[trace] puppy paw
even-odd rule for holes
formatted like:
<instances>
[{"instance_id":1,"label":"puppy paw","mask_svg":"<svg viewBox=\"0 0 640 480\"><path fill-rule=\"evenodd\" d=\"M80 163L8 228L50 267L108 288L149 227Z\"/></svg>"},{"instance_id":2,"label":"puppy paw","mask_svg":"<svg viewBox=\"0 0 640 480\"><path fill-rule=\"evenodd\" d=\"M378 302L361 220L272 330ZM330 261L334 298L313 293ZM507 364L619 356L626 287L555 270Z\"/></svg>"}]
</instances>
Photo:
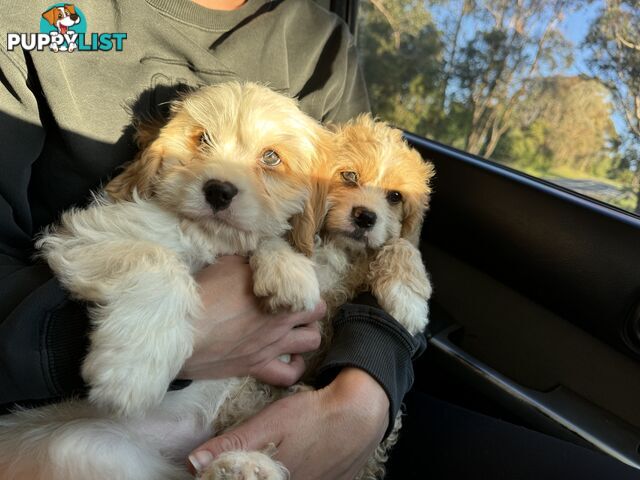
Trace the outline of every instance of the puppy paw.
<instances>
[{"instance_id":1,"label":"puppy paw","mask_svg":"<svg viewBox=\"0 0 640 480\"><path fill-rule=\"evenodd\" d=\"M392 282L381 287L376 285L372 288L374 296L379 300L380 307L395 319L413 335L424 330L428 323L428 317L429 311L428 304L428 300L406 285L399 282Z\"/></svg>"},{"instance_id":2,"label":"puppy paw","mask_svg":"<svg viewBox=\"0 0 640 480\"><path fill-rule=\"evenodd\" d=\"M286 480L288 477L288 473L284 467L264 453L257 452L233 451L224 453L217 458L208 468L196 477L200 480Z\"/></svg>"},{"instance_id":3,"label":"puppy paw","mask_svg":"<svg viewBox=\"0 0 640 480\"><path fill-rule=\"evenodd\" d=\"M292 253L285 256L276 254L272 259L262 255L253 255L250 261L254 275L254 292L257 297L262 298L266 309L271 312L286 310L293 311L312 311L320 301L320 289L312 261L300 254Z\"/></svg>"},{"instance_id":4,"label":"puppy paw","mask_svg":"<svg viewBox=\"0 0 640 480\"><path fill-rule=\"evenodd\" d=\"M405 327L412 334L423 331L428 322L428 301L433 291L419 251L410 243L403 239L396 239L383 247L370 267L369 282L372 292L378 300L382 308L386 311Z\"/></svg>"}]
</instances>

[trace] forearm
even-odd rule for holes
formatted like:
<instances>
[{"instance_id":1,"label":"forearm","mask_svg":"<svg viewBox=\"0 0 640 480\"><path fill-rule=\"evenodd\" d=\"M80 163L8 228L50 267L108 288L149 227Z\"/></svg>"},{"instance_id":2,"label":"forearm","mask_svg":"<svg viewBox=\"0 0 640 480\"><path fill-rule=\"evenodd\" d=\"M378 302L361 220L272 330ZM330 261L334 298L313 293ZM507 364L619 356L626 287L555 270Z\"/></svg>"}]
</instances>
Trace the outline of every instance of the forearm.
<instances>
[{"instance_id":1,"label":"forearm","mask_svg":"<svg viewBox=\"0 0 640 480\"><path fill-rule=\"evenodd\" d=\"M389 405L389 419L394 419L399 410L404 396L411 387L414 379L412 360L418 357L425 349L426 341L423 333L412 336L397 322L377 306L374 298L367 294L355 300L363 303L352 303L344 305L338 312L333 320L334 332L331 347L319 369L319 381L321 385L328 385L345 367L354 367L365 372L380 385L388 397ZM393 421L388 421L387 435L393 427Z\"/></svg>"}]
</instances>

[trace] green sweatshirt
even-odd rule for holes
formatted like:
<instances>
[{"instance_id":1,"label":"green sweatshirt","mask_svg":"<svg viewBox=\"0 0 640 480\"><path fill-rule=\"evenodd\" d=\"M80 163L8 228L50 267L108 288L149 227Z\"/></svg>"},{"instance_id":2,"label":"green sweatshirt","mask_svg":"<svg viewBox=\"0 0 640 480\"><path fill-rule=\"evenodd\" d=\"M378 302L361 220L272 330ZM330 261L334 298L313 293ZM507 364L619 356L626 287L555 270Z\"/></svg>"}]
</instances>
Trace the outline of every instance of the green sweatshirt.
<instances>
[{"instance_id":1,"label":"green sweatshirt","mask_svg":"<svg viewBox=\"0 0 640 480\"><path fill-rule=\"evenodd\" d=\"M249 0L240 9L230 12L209 10L187 0L84 0L80 3L51 11L50 0L0 0L3 14L0 36L0 307L0 404L65 395L79 384L78 367L86 343L77 340L87 329L85 307L69 301L45 265L32 261L32 238L44 226L56 220L61 211L87 201L89 192L107 180L117 166L131 159L134 153L129 125L131 107L139 114L152 110L175 95L175 84L200 85L237 79L261 82L278 91L299 98L303 110L321 121L343 121L369 109L364 82L357 63L354 41L344 23L309 0ZM76 51L27 50L30 45L16 46L17 34L35 34L54 29L63 33L84 32L84 37L73 38ZM75 23L67 28L58 26L58 21ZM86 50L102 44L103 51ZM34 36L22 35L28 43Z\"/></svg>"}]
</instances>

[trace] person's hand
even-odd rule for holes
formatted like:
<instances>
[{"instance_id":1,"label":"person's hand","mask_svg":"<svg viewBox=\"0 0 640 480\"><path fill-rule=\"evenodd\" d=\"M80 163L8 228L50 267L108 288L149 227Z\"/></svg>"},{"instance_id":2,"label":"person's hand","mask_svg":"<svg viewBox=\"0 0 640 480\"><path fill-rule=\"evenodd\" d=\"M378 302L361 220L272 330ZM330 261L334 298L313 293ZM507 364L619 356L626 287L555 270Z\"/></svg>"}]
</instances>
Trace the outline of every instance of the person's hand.
<instances>
[{"instance_id":1,"label":"person's hand","mask_svg":"<svg viewBox=\"0 0 640 480\"><path fill-rule=\"evenodd\" d=\"M300 354L318 349L321 340L317 323L323 316L327 307L321 302L313 312L270 314L261 312L259 301L253 294L253 285L251 269L245 258L236 256L220 257L216 263L201 270L196 276L201 292L204 313L195 328L195 345L193 355L186 361L178 378L199 379L226 378L240 376L252 376L265 383L280 386L289 386L296 382L304 372L304 362ZM291 353L290 363L281 362L277 357Z\"/></svg>"},{"instance_id":2,"label":"person's hand","mask_svg":"<svg viewBox=\"0 0 640 480\"><path fill-rule=\"evenodd\" d=\"M277 401L240 426L208 441L192 452L188 459L194 471L202 468L223 452L237 450L265 450L272 444L276 446L277 452L275 456L290 472L292 480L352 480L362 468L382 439L388 425L389 409L388 397L380 385L364 371L346 367L330 385L321 390L301 392Z\"/></svg>"}]
</instances>

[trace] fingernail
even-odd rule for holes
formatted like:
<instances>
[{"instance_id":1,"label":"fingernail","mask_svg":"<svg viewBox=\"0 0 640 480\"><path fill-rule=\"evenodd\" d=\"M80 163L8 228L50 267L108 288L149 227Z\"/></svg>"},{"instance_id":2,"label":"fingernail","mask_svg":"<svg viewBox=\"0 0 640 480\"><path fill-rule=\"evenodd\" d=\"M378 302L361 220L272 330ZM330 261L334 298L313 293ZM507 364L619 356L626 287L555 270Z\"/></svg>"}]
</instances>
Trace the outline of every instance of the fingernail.
<instances>
[{"instance_id":1,"label":"fingernail","mask_svg":"<svg viewBox=\"0 0 640 480\"><path fill-rule=\"evenodd\" d=\"M278 358L281 362L289 364L291 363L291 355L289 354L283 354L278 357Z\"/></svg>"},{"instance_id":2,"label":"fingernail","mask_svg":"<svg viewBox=\"0 0 640 480\"><path fill-rule=\"evenodd\" d=\"M206 468L210 465L214 458L211 452L204 450L200 450L188 456L189 460L195 470L199 472Z\"/></svg>"}]
</instances>

